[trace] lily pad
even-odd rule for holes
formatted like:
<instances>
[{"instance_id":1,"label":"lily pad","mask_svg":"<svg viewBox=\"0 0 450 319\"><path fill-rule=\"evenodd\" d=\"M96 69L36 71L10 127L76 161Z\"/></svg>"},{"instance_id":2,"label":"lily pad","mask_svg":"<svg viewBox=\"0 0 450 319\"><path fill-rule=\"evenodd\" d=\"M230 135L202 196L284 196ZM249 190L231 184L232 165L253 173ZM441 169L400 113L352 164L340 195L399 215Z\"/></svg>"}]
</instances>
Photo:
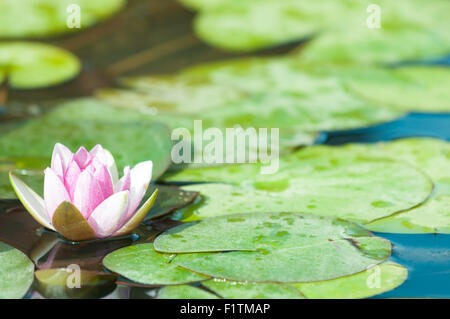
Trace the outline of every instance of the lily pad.
<instances>
[{"instance_id":1,"label":"lily pad","mask_svg":"<svg viewBox=\"0 0 450 319\"><path fill-rule=\"evenodd\" d=\"M213 109L221 106L225 103L237 100L245 96L245 93L232 87L211 83L205 79L181 77L174 76L158 77L143 76L143 77L125 79L121 82L129 89L104 89L99 91L97 95L102 99L114 105L123 106L127 108L146 111L153 107L166 112L173 112L179 114L195 114L203 111L207 109Z\"/></svg>"},{"instance_id":2,"label":"lily pad","mask_svg":"<svg viewBox=\"0 0 450 319\"><path fill-rule=\"evenodd\" d=\"M149 243L126 247L115 251L109 254L104 258L103 263L108 269L128 279L140 284L147 285L174 285L200 281L208 279L208 277L186 270L173 263L173 255L157 253L153 248L153 244Z\"/></svg>"},{"instance_id":3,"label":"lily pad","mask_svg":"<svg viewBox=\"0 0 450 319\"><path fill-rule=\"evenodd\" d=\"M422 205L389 217L380 219L367 225L368 228L375 231L399 233L450 233L450 143L434 139L424 138L410 138L387 143L381 143L372 149L374 156L387 157L396 157L418 167L426 172L433 180L435 187L433 192L428 200Z\"/></svg>"},{"instance_id":4,"label":"lily pad","mask_svg":"<svg viewBox=\"0 0 450 319\"><path fill-rule=\"evenodd\" d=\"M30 42L0 42L0 83L7 80L9 85L16 89L32 89L46 87L62 83L75 77L81 71L81 64L77 57L65 50L57 47L45 44ZM0 2L0 16L5 12L1 8L4 2ZM21 25L16 21L13 25ZM1 24L4 20L0 17ZM0 26L0 30L4 29Z\"/></svg>"},{"instance_id":5,"label":"lily pad","mask_svg":"<svg viewBox=\"0 0 450 319\"><path fill-rule=\"evenodd\" d=\"M34 279L34 265L27 257L27 256L20 251L10 246L0 242L0 299L14 299L21 298L26 294Z\"/></svg>"},{"instance_id":6,"label":"lily pad","mask_svg":"<svg viewBox=\"0 0 450 319\"><path fill-rule=\"evenodd\" d=\"M184 216L188 221L207 217L246 212L279 211L300 212L339 217L365 223L411 208L425 201L433 189L433 185L429 177L416 168L401 162L395 162L388 160L373 160L358 151L352 158L352 150L322 146L303 149L280 159L278 171L274 174L261 174L262 164L246 164L198 169L188 169L167 177L167 180L174 181L229 182L235 185L207 184L191 185L183 187L184 190L200 192L204 201L185 209Z\"/></svg>"},{"instance_id":7,"label":"lily pad","mask_svg":"<svg viewBox=\"0 0 450 319\"><path fill-rule=\"evenodd\" d=\"M405 24L404 29L390 30L383 27L379 29L372 29L367 27L363 18L354 24L349 23L343 30L338 28L332 31L322 35L308 44L300 54L299 58L308 63L312 63L319 64L323 63L346 64L354 63L367 64L393 63L405 60L426 58L444 55L448 53L449 47L445 38L435 34L429 29L417 27ZM404 43L410 43L406 47ZM395 25L394 20L391 24Z\"/></svg>"},{"instance_id":8,"label":"lily pad","mask_svg":"<svg viewBox=\"0 0 450 319\"><path fill-rule=\"evenodd\" d=\"M341 78L349 89L353 92L369 100L390 105L394 108L401 111L450 111L450 94L448 88L450 85L450 69L443 67L417 66L415 67L381 68L354 68L350 67L337 69L336 75Z\"/></svg>"},{"instance_id":9,"label":"lily pad","mask_svg":"<svg viewBox=\"0 0 450 319\"><path fill-rule=\"evenodd\" d=\"M393 289L399 286L406 280L408 272L403 266L390 262L385 262L367 270L353 275L325 281L321 282L303 283L291 284L296 288L300 290L308 299L348 299L365 298L380 294Z\"/></svg>"},{"instance_id":10,"label":"lily pad","mask_svg":"<svg viewBox=\"0 0 450 319\"><path fill-rule=\"evenodd\" d=\"M160 299L219 299L217 296L200 288L192 286L186 285L177 285L175 286L167 286L162 288L158 291L157 298Z\"/></svg>"},{"instance_id":11,"label":"lily pad","mask_svg":"<svg viewBox=\"0 0 450 319\"><path fill-rule=\"evenodd\" d=\"M180 188L175 186L157 185L151 185L148 190L142 201L144 202L153 192L156 188L159 191L154 204L149 213L145 218L144 221L148 221L152 219L158 218L171 213L176 210L188 205L194 201L200 193L196 192L185 191Z\"/></svg>"},{"instance_id":12,"label":"lily pad","mask_svg":"<svg viewBox=\"0 0 450 319\"><path fill-rule=\"evenodd\" d=\"M90 121L76 121L76 118L71 118L71 113L60 110L56 115L50 113L39 119L34 120L19 128L0 136L0 152L2 156L11 157L27 156L32 157L50 157L55 143L61 142L74 151L82 145L89 149L97 144L101 144L113 154L119 169L128 165L132 166L146 160L152 160L154 164L153 169L153 180L157 179L168 167L171 161L170 154L172 143L169 130L164 124L140 121L135 122L129 121L110 122L106 121L100 121L94 118ZM65 119L61 118L64 113Z\"/></svg>"},{"instance_id":13,"label":"lily pad","mask_svg":"<svg viewBox=\"0 0 450 319\"><path fill-rule=\"evenodd\" d=\"M213 291L217 294L226 299L303 299L304 297L299 290L289 285L285 284L258 283L242 282L237 282L221 280L216 280L212 279L202 283L202 285Z\"/></svg>"},{"instance_id":14,"label":"lily pad","mask_svg":"<svg viewBox=\"0 0 450 319\"><path fill-rule=\"evenodd\" d=\"M438 0L427 6L418 1L378 1L377 3L381 8L381 28L374 28L369 25L372 12L367 10L372 1L335 1L305 2L293 0L270 1L228 1L224 3L216 1L207 6L195 0L191 6L204 8L195 19L194 28L198 36L211 45L230 51L250 51L302 40L313 36L317 37L308 51L308 56L316 61L350 62L354 61L373 62L388 62L392 60L422 57L448 53L448 23L445 14L449 9L448 2ZM411 44L405 47L404 43Z\"/></svg>"},{"instance_id":15,"label":"lily pad","mask_svg":"<svg viewBox=\"0 0 450 319\"><path fill-rule=\"evenodd\" d=\"M35 274L37 281L37 291L47 298L55 299L92 298L100 298L106 296L115 289L116 285L115 283L116 279L115 275L92 271L82 270L78 270L75 268L65 268L61 269L51 269L37 270ZM80 276L78 283L75 276Z\"/></svg>"},{"instance_id":16,"label":"lily pad","mask_svg":"<svg viewBox=\"0 0 450 319\"><path fill-rule=\"evenodd\" d=\"M71 21L70 16L77 11L74 10L68 11L71 5L78 5L80 10L80 28L85 28L90 26L112 15L121 9L125 4L127 0L22 0L18 1L12 0L4 0L0 2L0 38L42 37L64 33L77 31L79 28L69 28L67 23Z\"/></svg>"},{"instance_id":17,"label":"lily pad","mask_svg":"<svg viewBox=\"0 0 450 319\"><path fill-rule=\"evenodd\" d=\"M240 281L265 282L299 282L325 280L352 274L363 270L370 265L380 263L390 256L390 243L382 238L372 236L370 232L355 224L338 219L303 214L287 213L255 213L251 214L238 214L206 219L197 223L178 226L157 237L154 244L156 250L167 253L178 253L173 262L192 271L217 278Z\"/></svg>"}]
</instances>

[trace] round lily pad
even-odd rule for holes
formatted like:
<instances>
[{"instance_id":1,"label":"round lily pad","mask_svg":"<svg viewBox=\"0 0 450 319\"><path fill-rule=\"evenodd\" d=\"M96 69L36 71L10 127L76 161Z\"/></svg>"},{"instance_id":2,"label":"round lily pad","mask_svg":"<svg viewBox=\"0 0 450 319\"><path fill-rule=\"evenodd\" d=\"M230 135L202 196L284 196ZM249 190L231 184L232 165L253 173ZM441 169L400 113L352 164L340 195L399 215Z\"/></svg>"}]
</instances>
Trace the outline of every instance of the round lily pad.
<instances>
[{"instance_id":1,"label":"round lily pad","mask_svg":"<svg viewBox=\"0 0 450 319\"><path fill-rule=\"evenodd\" d=\"M11 157L27 156L32 157L50 157L55 143L62 143L75 152L81 145L89 149L99 143L113 154L117 165L120 169L128 165L132 166L143 161L152 160L154 164L153 169L153 179L157 179L168 167L171 161L170 154L172 143L169 130L164 124L146 121L121 121L111 122L107 120L103 121L93 118L88 121L82 120L78 121L71 117L70 109L64 109L66 112L63 119L62 113L65 111L59 110L58 115L48 114L42 118L31 121L21 127L0 136L0 148L2 156ZM77 102L72 102L72 105L77 105ZM51 162L49 158L47 165Z\"/></svg>"},{"instance_id":2,"label":"round lily pad","mask_svg":"<svg viewBox=\"0 0 450 319\"><path fill-rule=\"evenodd\" d=\"M382 68L343 68L337 71L337 76L341 78L349 89L353 92L369 100L390 105L394 108L403 111L450 111L450 94L448 88L450 85L450 69L443 67L418 66L414 67Z\"/></svg>"},{"instance_id":3,"label":"round lily pad","mask_svg":"<svg viewBox=\"0 0 450 319\"><path fill-rule=\"evenodd\" d=\"M2 0L0 3L0 38L44 37L52 35L77 31L81 28L85 28L109 17L121 9L125 6L126 0L22 0L18 1L14 0ZM78 8L80 13L79 20L80 24L79 28L75 25L71 28L73 22L77 21ZM79 5L77 8L72 5Z\"/></svg>"},{"instance_id":4,"label":"round lily pad","mask_svg":"<svg viewBox=\"0 0 450 319\"><path fill-rule=\"evenodd\" d=\"M370 232L355 224L340 219L293 213L253 213L251 214L238 214L206 219L197 223L182 225L169 230L156 238L154 245L156 250L167 253L181 253L174 258L174 263L192 271L217 278L240 281L265 282L299 282L325 280L352 274L363 270L370 265L378 264L390 256L390 242L381 238L372 236Z\"/></svg>"},{"instance_id":5,"label":"round lily pad","mask_svg":"<svg viewBox=\"0 0 450 319\"><path fill-rule=\"evenodd\" d=\"M112 104L145 111L146 109L153 108L167 112L172 112L182 114L195 114L206 109L212 109L219 107L228 102L238 100L243 97L245 93L232 87L209 82L205 79L172 76L160 77L155 77L146 76L122 80L122 82L129 90L117 89L106 89L98 91L98 96L104 100Z\"/></svg>"},{"instance_id":6,"label":"round lily pad","mask_svg":"<svg viewBox=\"0 0 450 319\"><path fill-rule=\"evenodd\" d=\"M414 207L427 199L433 188L430 178L414 166L388 159L373 160L357 149L322 146L303 149L288 156L280 158L279 169L273 174L261 174L262 164L246 164L196 169L187 169L171 176L167 180L176 181L227 182L235 185L211 184L204 184L185 186L184 190L199 192L204 200L196 205L186 208L184 215L185 220L194 220L209 217L236 213L270 211L284 211L334 216L365 223Z\"/></svg>"},{"instance_id":7,"label":"round lily pad","mask_svg":"<svg viewBox=\"0 0 450 319\"><path fill-rule=\"evenodd\" d=\"M216 280L212 279L202 283L202 285L213 291L217 294L226 299L303 299L304 297L299 290L289 285L285 284L262 283L240 282L221 280Z\"/></svg>"},{"instance_id":8,"label":"round lily pad","mask_svg":"<svg viewBox=\"0 0 450 319\"><path fill-rule=\"evenodd\" d=\"M291 284L296 288L300 290L308 299L348 299L365 298L380 294L396 288L402 284L406 279L408 273L407 269L400 265L390 262L385 262L353 275L325 281L321 282L303 283Z\"/></svg>"},{"instance_id":9,"label":"round lily pad","mask_svg":"<svg viewBox=\"0 0 450 319\"><path fill-rule=\"evenodd\" d=\"M34 264L29 260L27 256L20 251L4 243L0 242L0 299L14 299L21 298L26 294L34 279Z\"/></svg>"},{"instance_id":10,"label":"round lily pad","mask_svg":"<svg viewBox=\"0 0 450 319\"><path fill-rule=\"evenodd\" d=\"M174 286L167 286L162 288L158 291L157 298L160 299L219 299L217 296L200 288L192 286L186 285L176 285Z\"/></svg>"},{"instance_id":11,"label":"round lily pad","mask_svg":"<svg viewBox=\"0 0 450 319\"><path fill-rule=\"evenodd\" d=\"M373 231L399 233L450 233L450 142L427 138L409 138L387 143L379 144L372 148L372 152L374 156L389 158L396 157L418 167L426 172L432 179L434 183L434 190L430 197L426 202L419 206L398 214L375 221L366 226Z\"/></svg>"},{"instance_id":12,"label":"round lily pad","mask_svg":"<svg viewBox=\"0 0 450 319\"><path fill-rule=\"evenodd\" d=\"M174 255L157 253L153 248L153 244L149 243L126 247L115 251L107 255L103 260L103 264L110 270L128 279L140 284L149 285L173 285L201 281L209 278L208 277L183 269L173 262Z\"/></svg>"},{"instance_id":13,"label":"round lily pad","mask_svg":"<svg viewBox=\"0 0 450 319\"><path fill-rule=\"evenodd\" d=\"M80 62L77 57L65 50L57 47L45 44L30 42L0 42L0 83L6 80L11 87L18 89L32 89L46 87L59 84L73 78L80 72L81 66ZM0 15L4 12L0 8Z\"/></svg>"}]
</instances>

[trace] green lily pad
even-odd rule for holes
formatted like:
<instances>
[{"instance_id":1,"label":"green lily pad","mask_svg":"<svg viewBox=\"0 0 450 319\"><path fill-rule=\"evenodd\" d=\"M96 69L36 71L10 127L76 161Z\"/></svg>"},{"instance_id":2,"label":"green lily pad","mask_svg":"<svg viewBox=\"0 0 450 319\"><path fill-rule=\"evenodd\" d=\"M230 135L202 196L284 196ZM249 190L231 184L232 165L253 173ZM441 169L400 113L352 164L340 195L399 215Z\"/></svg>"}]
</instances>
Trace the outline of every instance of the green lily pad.
<instances>
[{"instance_id":1,"label":"green lily pad","mask_svg":"<svg viewBox=\"0 0 450 319\"><path fill-rule=\"evenodd\" d=\"M329 19L336 20L332 14L333 10L337 10L340 6L328 0L325 5L321 3L305 3L293 0L274 1L233 1L201 11L194 21L194 30L200 38L209 44L222 49L233 51L251 51L277 45L295 40L300 40L310 36L329 24Z\"/></svg>"},{"instance_id":2,"label":"green lily pad","mask_svg":"<svg viewBox=\"0 0 450 319\"><path fill-rule=\"evenodd\" d=\"M219 128L224 136L226 129L238 125L244 128L279 128L281 149L302 145L312 144L318 131L350 128L387 121L397 117L399 112L367 101L349 93L332 75L315 75L295 58L271 58L261 59L251 58L208 64L204 64L189 68L174 76L162 78L146 77L130 78L125 81L127 89L100 91L98 96L113 105L126 109L134 108L144 115L154 114L155 120L164 122L173 128L184 127L193 135L194 129L194 120L202 120L202 129ZM181 118L180 114L189 115Z\"/></svg>"},{"instance_id":3,"label":"green lily pad","mask_svg":"<svg viewBox=\"0 0 450 319\"><path fill-rule=\"evenodd\" d=\"M315 61L350 62L354 61L373 62L388 62L393 60L431 56L446 53L448 49L448 22L444 13L450 9L447 1L438 0L429 5L418 1L378 1L381 10L381 28L370 28L367 22L371 13L366 10L372 1L333 1L305 2L293 0L270 1L216 1L206 6L201 2L186 2L191 6L203 8L194 21L194 28L198 36L209 44L229 51L250 51L300 40L313 36L317 37L309 48L307 57ZM403 43L410 43L406 47Z\"/></svg>"},{"instance_id":4,"label":"green lily pad","mask_svg":"<svg viewBox=\"0 0 450 319\"><path fill-rule=\"evenodd\" d=\"M45 44L30 42L0 42L0 84L7 78L8 84L12 87L18 89L32 89L46 87L59 84L75 77L81 71L81 64L77 57L65 50L57 47ZM0 2L0 16L3 14ZM0 24L4 20L0 17ZM15 22L14 25L21 25Z\"/></svg>"},{"instance_id":5,"label":"green lily pad","mask_svg":"<svg viewBox=\"0 0 450 319\"><path fill-rule=\"evenodd\" d=\"M202 289L193 286L185 285L177 285L175 286L167 286L162 288L158 291L157 298L160 299L219 299L217 296Z\"/></svg>"},{"instance_id":6,"label":"green lily pad","mask_svg":"<svg viewBox=\"0 0 450 319\"><path fill-rule=\"evenodd\" d=\"M372 150L374 156L387 157L397 157L423 170L434 180L435 188L430 197L426 202L419 206L392 216L380 219L367 225L368 228L374 231L401 233L450 233L450 143L440 140L425 138L410 138L387 143L378 144Z\"/></svg>"},{"instance_id":7,"label":"green lily pad","mask_svg":"<svg viewBox=\"0 0 450 319\"><path fill-rule=\"evenodd\" d=\"M64 33L77 31L79 28L69 28L67 24L68 19L75 11L67 12L70 5L78 5L80 9L80 27L85 28L109 17L125 6L126 0L22 0L18 1L12 0L4 0L0 2L0 38L42 37Z\"/></svg>"},{"instance_id":8,"label":"green lily pad","mask_svg":"<svg viewBox=\"0 0 450 319\"><path fill-rule=\"evenodd\" d=\"M203 111L207 109L213 109L221 106L225 103L241 99L246 93L232 87L211 83L205 79L181 77L174 76L158 77L143 76L143 77L125 79L121 82L129 89L104 89L99 91L97 95L102 99L114 105L122 106L133 109L142 110L154 108L167 112L173 112L179 114L195 114Z\"/></svg>"},{"instance_id":9,"label":"green lily pad","mask_svg":"<svg viewBox=\"0 0 450 319\"><path fill-rule=\"evenodd\" d=\"M382 238L372 236L370 232L355 224L338 219L319 216L290 213L255 213L250 214L238 214L207 219L197 223L181 225L167 231L155 239L154 246L156 250L167 253L181 253L174 258L174 263L192 271L217 278L240 281L265 282L299 282L325 280L352 274L363 270L370 265L380 263L390 256L390 243Z\"/></svg>"},{"instance_id":10,"label":"green lily pad","mask_svg":"<svg viewBox=\"0 0 450 319\"><path fill-rule=\"evenodd\" d=\"M262 164L246 164L185 170L167 177L169 181L229 182L235 185L204 184L185 186L184 190L200 192L204 200L191 207L187 207L183 213L185 220L194 220L207 217L247 212L278 211L300 212L339 217L365 223L411 208L425 201L433 189L433 185L429 177L413 166L387 160L373 160L358 151L354 151L343 148L323 146L316 146L303 149L280 159L278 171L274 174L261 174Z\"/></svg>"},{"instance_id":11,"label":"green lily pad","mask_svg":"<svg viewBox=\"0 0 450 319\"><path fill-rule=\"evenodd\" d=\"M212 279L202 283L202 285L213 291L217 294L226 299L303 299L304 297L299 290L286 284L257 283L245 282L237 282L221 280L216 280Z\"/></svg>"},{"instance_id":12,"label":"green lily pad","mask_svg":"<svg viewBox=\"0 0 450 319\"><path fill-rule=\"evenodd\" d=\"M0 242L0 299L14 299L21 298L26 294L34 279L34 265L27 257L27 256L20 251L10 246Z\"/></svg>"},{"instance_id":13,"label":"green lily pad","mask_svg":"<svg viewBox=\"0 0 450 319\"><path fill-rule=\"evenodd\" d=\"M116 286L116 277L115 275L92 271L82 270L78 274L76 269L44 269L42 270L37 270L35 274L37 281L37 291L47 298L56 299L60 299L87 298L91 299L104 297L114 290ZM76 277L76 276L80 275L78 283ZM75 286L79 283L79 287Z\"/></svg>"},{"instance_id":14,"label":"green lily pad","mask_svg":"<svg viewBox=\"0 0 450 319\"><path fill-rule=\"evenodd\" d=\"M103 260L103 265L110 270L128 279L140 284L147 285L174 285L200 281L208 279L208 277L186 270L173 263L173 255L157 253L153 248L153 244L149 243L126 247L115 251L107 255Z\"/></svg>"},{"instance_id":15,"label":"green lily pad","mask_svg":"<svg viewBox=\"0 0 450 319\"><path fill-rule=\"evenodd\" d=\"M406 280L408 272L403 266L390 262L383 263L364 271L353 275L325 281L321 282L303 283L291 284L296 288L300 290L307 298L314 299L348 299L365 298L380 294L388 291L394 289L399 286Z\"/></svg>"},{"instance_id":16,"label":"green lily pad","mask_svg":"<svg viewBox=\"0 0 450 319\"><path fill-rule=\"evenodd\" d=\"M369 100L391 105L395 109L402 111L450 111L450 94L448 88L450 85L450 69L442 67L417 66L415 67L402 67L390 69L386 68L353 68L349 67L345 68L337 69L336 76L340 77L351 91Z\"/></svg>"},{"instance_id":17,"label":"green lily pad","mask_svg":"<svg viewBox=\"0 0 450 319\"><path fill-rule=\"evenodd\" d=\"M426 58L445 55L450 50L446 40L428 29L406 26L406 29L394 30L388 30L384 28L376 29L367 28L364 21L359 21L358 25L348 26L343 30L338 29L322 35L308 44L300 54L299 58L306 62L319 64L324 63L346 64L355 63L365 64L382 63L393 63L405 60ZM410 43L406 47L405 43Z\"/></svg>"},{"instance_id":18,"label":"green lily pad","mask_svg":"<svg viewBox=\"0 0 450 319\"><path fill-rule=\"evenodd\" d=\"M51 156L55 143L59 142L64 144L73 151L84 145L88 150L99 143L113 154L117 165L120 169L128 165L132 166L146 160L152 160L154 164L153 169L153 180L157 179L168 167L171 161L170 154L172 143L169 130L164 124L140 121L134 122L125 120L116 122L100 121L94 118L89 121L76 121L76 117L71 118L70 108L61 108L56 115L49 113L42 118L31 121L19 128L0 136L0 154L7 157L18 157L22 156L39 157ZM77 102L72 102L69 106L77 105ZM83 104L83 100L78 103Z\"/></svg>"},{"instance_id":19,"label":"green lily pad","mask_svg":"<svg viewBox=\"0 0 450 319\"><path fill-rule=\"evenodd\" d=\"M365 298L380 294L393 289L401 285L407 278L407 269L400 265L390 262L385 262L359 273L330 280L319 282L300 283L288 284L277 284L238 282L222 280L209 280L201 283L202 285L210 289L222 297L228 299L297 299L301 298L318 299L348 299Z\"/></svg>"}]
</instances>

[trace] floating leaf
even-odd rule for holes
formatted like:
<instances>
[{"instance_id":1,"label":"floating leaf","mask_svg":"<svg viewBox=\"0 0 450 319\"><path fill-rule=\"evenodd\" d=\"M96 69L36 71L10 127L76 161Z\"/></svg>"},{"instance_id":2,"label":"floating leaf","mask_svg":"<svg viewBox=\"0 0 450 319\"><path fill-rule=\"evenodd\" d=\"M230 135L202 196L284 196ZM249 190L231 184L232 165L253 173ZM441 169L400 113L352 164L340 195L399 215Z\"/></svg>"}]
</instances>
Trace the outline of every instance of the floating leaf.
<instances>
[{"instance_id":1,"label":"floating leaf","mask_svg":"<svg viewBox=\"0 0 450 319\"><path fill-rule=\"evenodd\" d=\"M101 144L113 154L119 169L129 165L133 165L146 160L152 160L154 164L153 169L153 179L157 179L168 167L170 163L170 153L172 145L168 128L163 124L145 121L129 121L125 118L121 121L107 122L107 113L104 120L94 117L89 121L77 120L76 116L72 116L71 111L75 109L77 105L88 107L96 102L89 100L77 100L59 108L55 114L51 113L42 118L31 121L25 125L0 136L0 154L7 157L17 157L21 156L36 157L50 156L56 142L63 143L73 151L82 145L89 149L97 144ZM51 164L48 159L47 165Z\"/></svg>"},{"instance_id":2,"label":"floating leaf","mask_svg":"<svg viewBox=\"0 0 450 319\"><path fill-rule=\"evenodd\" d=\"M26 294L34 279L33 272L34 274L34 264L20 251L10 246L0 242L0 299L12 299L21 298Z\"/></svg>"},{"instance_id":3,"label":"floating leaf","mask_svg":"<svg viewBox=\"0 0 450 319\"><path fill-rule=\"evenodd\" d=\"M64 269L53 269L37 270L35 274L37 281L37 291L47 298L56 299L75 299L87 298L91 299L96 298L100 298L106 296L116 288L116 277L115 275L92 271L83 270L79 270L75 268L66 268Z\"/></svg>"},{"instance_id":4,"label":"floating leaf","mask_svg":"<svg viewBox=\"0 0 450 319\"><path fill-rule=\"evenodd\" d=\"M226 299L303 299L304 297L299 290L286 284L257 283L243 282L237 282L211 279L202 283L202 285L213 291L217 294Z\"/></svg>"},{"instance_id":5,"label":"floating leaf","mask_svg":"<svg viewBox=\"0 0 450 319\"><path fill-rule=\"evenodd\" d=\"M0 84L6 79L11 87L19 89L29 89L40 88L55 85L68 80L74 77L80 72L81 66L78 58L73 55L69 52L63 49L45 44L30 42L0 42ZM1 6L3 1L0 5L0 17L3 13ZM0 18L0 25L3 21L2 16ZM21 23L15 23L13 25L20 25Z\"/></svg>"},{"instance_id":6,"label":"floating leaf","mask_svg":"<svg viewBox=\"0 0 450 319\"><path fill-rule=\"evenodd\" d=\"M240 90L232 87L209 82L205 79L170 76L162 77L156 77L145 76L134 78L126 79L122 81L130 90L116 89L104 89L99 91L98 96L111 104L144 111L153 108L167 112L181 114L195 114L202 111L219 107L225 103L241 99L246 94Z\"/></svg>"},{"instance_id":7,"label":"floating leaf","mask_svg":"<svg viewBox=\"0 0 450 319\"><path fill-rule=\"evenodd\" d=\"M107 18L121 9L125 4L127 0L22 0L18 1L12 0L4 0L0 2L0 38L39 37L44 37L50 35L54 35L80 30L76 27L72 28L68 27L68 22L76 22L76 18L77 8L71 7L71 5L78 5L80 17L80 28L86 28L102 20Z\"/></svg>"},{"instance_id":8,"label":"floating leaf","mask_svg":"<svg viewBox=\"0 0 450 319\"><path fill-rule=\"evenodd\" d=\"M176 256L173 262L190 270L217 278L224 278L229 280L263 282L299 282L324 280L352 274L361 271L370 265L380 263L390 255L390 243L380 237L372 237L371 233L356 224L333 218L301 214L281 213L260 213L258 214L238 214L208 219L192 224L181 225L168 231L157 237L154 243L156 250L168 253L183 253ZM199 252L217 252L215 253L197 253Z\"/></svg>"},{"instance_id":9,"label":"floating leaf","mask_svg":"<svg viewBox=\"0 0 450 319\"><path fill-rule=\"evenodd\" d=\"M184 190L200 192L204 201L186 209L184 216L188 220L194 220L206 217L245 212L278 211L300 212L339 217L365 223L415 206L423 202L431 193L433 186L429 178L419 170L403 163L384 160L372 160L357 149L353 151L343 148L323 146L317 146L303 149L280 159L278 171L274 174L260 174L265 165L255 164L246 164L198 169L188 169L167 177L171 181L233 182L236 185L204 184L185 186Z\"/></svg>"},{"instance_id":10,"label":"floating leaf","mask_svg":"<svg viewBox=\"0 0 450 319\"><path fill-rule=\"evenodd\" d=\"M156 252L153 248L152 243L126 247L115 251L106 256L103 261L104 265L110 270L117 273L122 276L137 283L145 285L173 285L201 281L207 279L208 277L191 272L180 267L173 262L174 255L163 254Z\"/></svg>"},{"instance_id":11,"label":"floating leaf","mask_svg":"<svg viewBox=\"0 0 450 319\"><path fill-rule=\"evenodd\" d=\"M334 72L351 91L371 101L390 105L394 108L400 111L450 111L450 95L448 88L450 85L450 69L443 67L418 66L412 67L408 67L389 68L382 68L368 67L364 68L358 67L327 68L326 72Z\"/></svg>"},{"instance_id":12,"label":"floating leaf","mask_svg":"<svg viewBox=\"0 0 450 319\"><path fill-rule=\"evenodd\" d=\"M370 268L362 272L353 275L325 281L321 282L303 283L291 284L301 291L307 298L314 299L348 299L365 298L380 294L393 289L401 285L406 279L408 274L407 269L400 265L390 262L385 262L381 264Z\"/></svg>"},{"instance_id":13,"label":"floating leaf","mask_svg":"<svg viewBox=\"0 0 450 319\"><path fill-rule=\"evenodd\" d=\"M157 295L157 299L219 299L217 296L202 289L193 286L185 285L178 285L174 286L167 286L160 289Z\"/></svg>"},{"instance_id":14,"label":"floating leaf","mask_svg":"<svg viewBox=\"0 0 450 319\"><path fill-rule=\"evenodd\" d=\"M147 194L152 194L154 189L158 189L158 195L156 198L155 203L148 214L145 219L147 221L151 219L157 218L171 213L176 210L188 205L194 201L197 197L199 193L195 192L185 191L180 188L175 186L157 185L150 185ZM144 196L143 202L146 200L147 196Z\"/></svg>"}]
</instances>

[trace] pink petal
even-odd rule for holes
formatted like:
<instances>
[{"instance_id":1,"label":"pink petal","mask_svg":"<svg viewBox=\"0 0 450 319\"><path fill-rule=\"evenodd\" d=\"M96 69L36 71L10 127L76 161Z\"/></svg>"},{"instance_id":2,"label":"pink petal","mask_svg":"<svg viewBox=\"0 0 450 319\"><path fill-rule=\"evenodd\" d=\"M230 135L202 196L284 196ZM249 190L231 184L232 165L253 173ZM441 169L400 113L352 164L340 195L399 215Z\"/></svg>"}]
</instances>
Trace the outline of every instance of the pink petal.
<instances>
[{"instance_id":1,"label":"pink petal","mask_svg":"<svg viewBox=\"0 0 450 319\"><path fill-rule=\"evenodd\" d=\"M70 201L70 197L66 190L62 181L52 169L48 168L44 171L45 176L44 181L44 200L47 213L51 221L56 208L64 201Z\"/></svg>"},{"instance_id":2,"label":"pink petal","mask_svg":"<svg viewBox=\"0 0 450 319\"><path fill-rule=\"evenodd\" d=\"M66 173L64 177L64 184L66 189L69 194L70 198L73 200L74 193L76 185L76 183L80 174L81 174L81 170L78 165L76 161L72 160L68 166Z\"/></svg>"},{"instance_id":3,"label":"pink petal","mask_svg":"<svg viewBox=\"0 0 450 319\"><path fill-rule=\"evenodd\" d=\"M80 168L81 169L85 169L91 162L93 157L92 156L84 147L80 147L78 151L75 154L73 158L77 163Z\"/></svg>"},{"instance_id":4,"label":"pink petal","mask_svg":"<svg viewBox=\"0 0 450 319\"><path fill-rule=\"evenodd\" d=\"M151 180L152 172L152 161L148 161L137 164L130 172L130 186L129 207L128 211L126 215L126 219L130 218L133 214L139 205L142 199L145 194L149 184Z\"/></svg>"},{"instance_id":5,"label":"pink petal","mask_svg":"<svg viewBox=\"0 0 450 319\"><path fill-rule=\"evenodd\" d=\"M93 148L90 152L91 155L99 160L104 164L107 166L113 181L113 184L116 184L118 180L118 171L115 163L114 158L110 152L102 147L102 146L98 144Z\"/></svg>"},{"instance_id":6,"label":"pink petal","mask_svg":"<svg viewBox=\"0 0 450 319\"><path fill-rule=\"evenodd\" d=\"M94 171L93 175L99 184L102 190L103 196L105 198L107 198L113 194L114 192L112 180L110 173L107 167L94 158L93 162L94 164Z\"/></svg>"},{"instance_id":7,"label":"pink petal","mask_svg":"<svg viewBox=\"0 0 450 319\"><path fill-rule=\"evenodd\" d=\"M57 175L63 178L64 175L70 161L71 161L73 154L67 147L62 144L58 143L56 143L53 151L51 163L51 167Z\"/></svg>"},{"instance_id":8,"label":"pink petal","mask_svg":"<svg viewBox=\"0 0 450 319\"><path fill-rule=\"evenodd\" d=\"M93 212L87 221L94 230L99 238L107 237L114 233L119 226L119 223L127 211L128 205L128 191L125 191L114 194L101 203Z\"/></svg>"},{"instance_id":9,"label":"pink petal","mask_svg":"<svg viewBox=\"0 0 450 319\"><path fill-rule=\"evenodd\" d=\"M104 199L102 190L98 182L87 169L80 174L76 183L73 199L73 203L80 211L87 220L91 214L94 210Z\"/></svg>"},{"instance_id":10,"label":"pink petal","mask_svg":"<svg viewBox=\"0 0 450 319\"><path fill-rule=\"evenodd\" d=\"M115 186L114 188L114 192L119 192L125 190L129 190L130 188L130 167L128 166L127 165L124 169L124 175Z\"/></svg>"}]
</instances>

